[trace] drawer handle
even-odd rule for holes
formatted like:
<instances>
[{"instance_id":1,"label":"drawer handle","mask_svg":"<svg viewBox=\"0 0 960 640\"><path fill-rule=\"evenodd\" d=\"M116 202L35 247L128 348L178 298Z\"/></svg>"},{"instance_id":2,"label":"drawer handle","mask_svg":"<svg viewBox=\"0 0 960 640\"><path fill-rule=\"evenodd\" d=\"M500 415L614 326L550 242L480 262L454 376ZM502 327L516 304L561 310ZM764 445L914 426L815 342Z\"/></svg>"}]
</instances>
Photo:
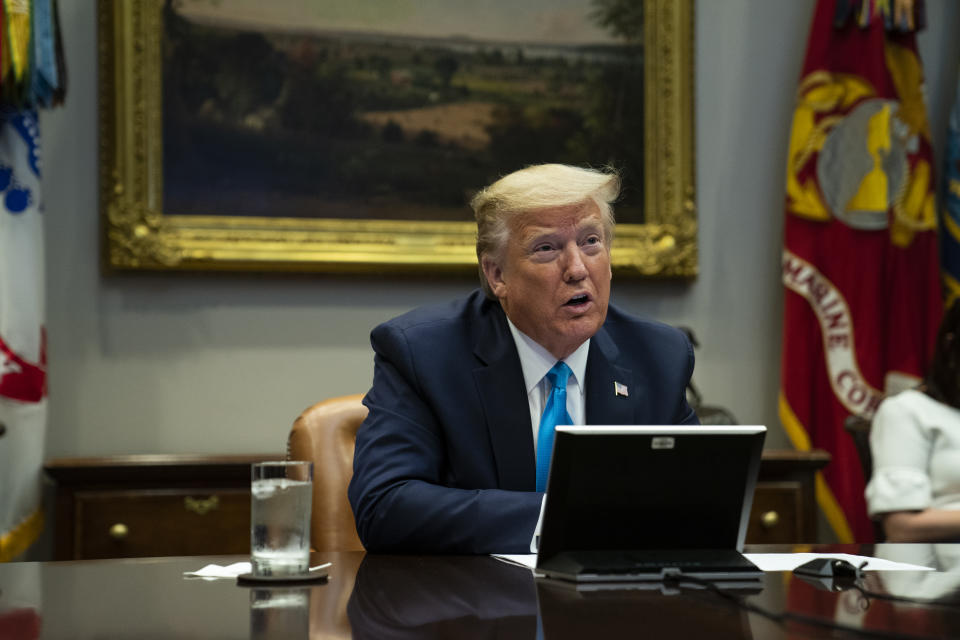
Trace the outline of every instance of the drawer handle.
<instances>
[{"instance_id":1,"label":"drawer handle","mask_svg":"<svg viewBox=\"0 0 960 640\"><path fill-rule=\"evenodd\" d=\"M202 516L215 509L219 506L219 497L215 495L205 498L193 498L188 496L184 498L184 508L188 511L195 513Z\"/></svg>"},{"instance_id":2,"label":"drawer handle","mask_svg":"<svg viewBox=\"0 0 960 640\"><path fill-rule=\"evenodd\" d=\"M761 519L762 526L767 529L770 529L776 526L779 522L779 514L775 511L768 511L762 514Z\"/></svg>"},{"instance_id":3,"label":"drawer handle","mask_svg":"<svg viewBox=\"0 0 960 640\"><path fill-rule=\"evenodd\" d=\"M124 540L128 536L129 530L125 524L121 523L116 523L110 527L109 532L110 537L117 541Z\"/></svg>"}]
</instances>

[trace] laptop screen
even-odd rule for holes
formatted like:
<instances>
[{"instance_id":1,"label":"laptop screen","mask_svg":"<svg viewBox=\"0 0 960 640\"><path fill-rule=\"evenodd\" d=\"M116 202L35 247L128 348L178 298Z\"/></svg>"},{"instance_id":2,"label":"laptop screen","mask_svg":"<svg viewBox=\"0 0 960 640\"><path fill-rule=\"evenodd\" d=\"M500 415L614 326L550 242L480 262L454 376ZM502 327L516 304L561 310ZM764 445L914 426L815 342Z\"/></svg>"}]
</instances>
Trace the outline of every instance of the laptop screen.
<instances>
[{"instance_id":1,"label":"laptop screen","mask_svg":"<svg viewBox=\"0 0 960 640\"><path fill-rule=\"evenodd\" d=\"M543 560L563 551L699 549L743 549L766 428L759 426L591 426L587 427L557 427L540 538L539 557Z\"/></svg>"}]
</instances>

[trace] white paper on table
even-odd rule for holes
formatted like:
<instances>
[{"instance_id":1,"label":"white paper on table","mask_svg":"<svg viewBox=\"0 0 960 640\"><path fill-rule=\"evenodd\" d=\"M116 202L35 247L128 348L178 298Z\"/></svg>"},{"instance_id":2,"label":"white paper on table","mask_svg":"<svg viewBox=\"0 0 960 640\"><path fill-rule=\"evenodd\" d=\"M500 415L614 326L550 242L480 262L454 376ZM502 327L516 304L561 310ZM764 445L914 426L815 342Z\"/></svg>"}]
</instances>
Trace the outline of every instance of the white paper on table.
<instances>
[{"instance_id":1,"label":"white paper on table","mask_svg":"<svg viewBox=\"0 0 960 640\"><path fill-rule=\"evenodd\" d=\"M891 561L886 559L842 553L747 553L743 555L763 571L792 571L797 567L811 560L824 558L845 560L858 568L866 561L863 571L934 571L934 568L912 564Z\"/></svg>"},{"instance_id":2,"label":"white paper on table","mask_svg":"<svg viewBox=\"0 0 960 640\"><path fill-rule=\"evenodd\" d=\"M188 571L183 574L186 577L192 577L208 579L231 578L236 578L237 576L251 572L251 562L238 562L225 566L214 564L209 564L196 571Z\"/></svg>"},{"instance_id":3,"label":"white paper on table","mask_svg":"<svg viewBox=\"0 0 960 640\"><path fill-rule=\"evenodd\" d=\"M811 560L820 558L839 559L845 560L858 567L866 560L865 571L877 570L890 571L934 571L929 567L892 561L878 558L841 553L747 553L743 555L763 571L791 571L802 564ZM537 554L493 554L494 558L509 563L533 569L536 565Z\"/></svg>"},{"instance_id":4,"label":"white paper on table","mask_svg":"<svg viewBox=\"0 0 960 640\"><path fill-rule=\"evenodd\" d=\"M492 557L505 562L533 569L536 565L537 554L492 554Z\"/></svg>"}]
</instances>

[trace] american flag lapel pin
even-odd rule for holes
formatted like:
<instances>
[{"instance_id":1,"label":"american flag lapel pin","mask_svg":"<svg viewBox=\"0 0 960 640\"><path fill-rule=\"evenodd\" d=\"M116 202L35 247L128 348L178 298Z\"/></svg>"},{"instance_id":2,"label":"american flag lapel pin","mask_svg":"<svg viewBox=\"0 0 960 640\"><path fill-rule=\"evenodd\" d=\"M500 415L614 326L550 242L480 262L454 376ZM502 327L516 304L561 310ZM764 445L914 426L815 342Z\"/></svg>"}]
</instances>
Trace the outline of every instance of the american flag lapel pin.
<instances>
[{"instance_id":1,"label":"american flag lapel pin","mask_svg":"<svg viewBox=\"0 0 960 640\"><path fill-rule=\"evenodd\" d=\"M628 387L620 382L614 382L615 395L622 397L628 397L629 393L628 392Z\"/></svg>"}]
</instances>

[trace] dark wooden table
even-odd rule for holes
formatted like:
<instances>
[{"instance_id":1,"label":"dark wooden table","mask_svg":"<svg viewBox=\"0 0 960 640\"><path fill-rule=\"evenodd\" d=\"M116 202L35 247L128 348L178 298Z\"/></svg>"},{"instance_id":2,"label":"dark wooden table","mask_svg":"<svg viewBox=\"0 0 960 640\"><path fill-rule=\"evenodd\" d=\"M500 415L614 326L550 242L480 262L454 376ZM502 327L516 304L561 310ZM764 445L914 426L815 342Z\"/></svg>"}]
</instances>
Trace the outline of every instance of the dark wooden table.
<instances>
[{"instance_id":1,"label":"dark wooden table","mask_svg":"<svg viewBox=\"0 0 960 640\"><path fill-rule=\"evenodd\" d=\"M389 556L365 555L361 552L315 554L312 562L333 561L330 579L326 583L293 587L252 588L239 586L232 580L207 581L183 578L183 571L198 569L209 561L227 565L243 556L190 557L0 564L0 638L14 640L37 637L50 639L71 638L389 638L548 638L792 638L859 637L830 629L829 624L840 623L862 629L931 638L960 637L960 555L960 545L835 545L811 550L854 553L936 566L937 572L870 572L862 587L879 595L866 595L854 589L836 592L821 588L789 573L767 573L762 591L722 596L702 590L645 590L585 593L533 578L531 572L487 557ZM888 595L930 599L937 604L909 604L885 599ZM756 552L781 552L795 550L783 545L747 548ZM796 617L781 624L762 615L761 611Z\"/></svg>"}]
</instances>

